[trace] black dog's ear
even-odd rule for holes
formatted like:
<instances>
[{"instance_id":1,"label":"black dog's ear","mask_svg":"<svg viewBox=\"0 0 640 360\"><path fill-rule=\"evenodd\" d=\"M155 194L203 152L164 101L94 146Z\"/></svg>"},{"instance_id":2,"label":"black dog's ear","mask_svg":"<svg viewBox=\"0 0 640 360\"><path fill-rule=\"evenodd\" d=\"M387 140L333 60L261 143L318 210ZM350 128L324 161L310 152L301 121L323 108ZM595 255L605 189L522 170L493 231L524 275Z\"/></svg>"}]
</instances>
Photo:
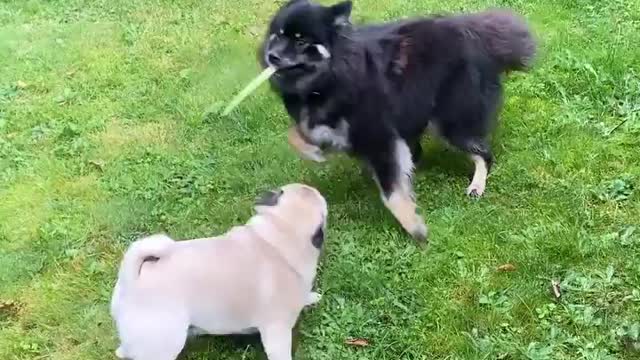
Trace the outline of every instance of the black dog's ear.
<instances>
[{"instance_id":1,"label":"black dog's ear","mask_svg":"<svg viewBox=\"0 0 640 360\"><path fill-rule=\"evenodd\" d=\"M333 25L339 26L348 25L353 5L351 0L347 0L349 1L344 1L331 6L329 9L330 14Z\"/></svg>"},{"instance_id":2,"label":"black dog's ear","mask_svg":"<svg viewBox=\"0 0 640 360\"><path fill-rule=\"evenodd\" d=\"M273 206L277 205L279 199L282 195L283 193L282 189L277 191L268 191L261 195L256 201L256 206Z\"/></svg>"}]
</instances>

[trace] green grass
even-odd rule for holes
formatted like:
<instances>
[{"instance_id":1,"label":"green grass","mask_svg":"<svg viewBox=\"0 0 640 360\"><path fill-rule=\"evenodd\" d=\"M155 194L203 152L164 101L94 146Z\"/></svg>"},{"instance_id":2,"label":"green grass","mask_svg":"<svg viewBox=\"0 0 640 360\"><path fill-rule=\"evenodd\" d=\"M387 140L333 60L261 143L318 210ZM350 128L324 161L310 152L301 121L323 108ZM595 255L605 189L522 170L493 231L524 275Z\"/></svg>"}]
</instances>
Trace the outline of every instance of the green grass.
<instances>
[{"instance_id":1,"label":"green grass","mask_svg":"<svg viewBox=\"0 0 640 360\"><path fill-rule=\"evenodd\" d=\"M431 230L431 248L425 252L416 248L381 204L373 182L363 176L353 160L341 156L324 165L302 162L286 143L287 116L277 98L264 87L227 119L210 115L259 72L254 51L276 4L260 0L4 0L0 2L0 359L109 359L118 343L107 309L120 257L127 244L143 233L165 231L179 239L220 233L249 218L253 199L260 191L290 182L304 181L321 189L330 203L330 228L317 285L324 297L319 307L304 312L297 356L305 359L639 359L640 293L640 108L640 0L505 0L501 1L357 0L354 17L358 21L372 21L433 12L483 9L494 5L511 6L530 18L542 45L534 72L509 77L505 105L494 143L497 159L485 198L475 202L464 195L471 167L464 156L427 141L427 156L416 178L416 193ZM188 346L184 359L258 359L255 345L240 345L223 338L205 338ZM368 339L370 346L358 349L343 344L348 337ZM556 302L548 289L553 279L561 282L562 298ZM498 272L498 265L515 264L514 272Z\"/></svg>"}]
</instances>

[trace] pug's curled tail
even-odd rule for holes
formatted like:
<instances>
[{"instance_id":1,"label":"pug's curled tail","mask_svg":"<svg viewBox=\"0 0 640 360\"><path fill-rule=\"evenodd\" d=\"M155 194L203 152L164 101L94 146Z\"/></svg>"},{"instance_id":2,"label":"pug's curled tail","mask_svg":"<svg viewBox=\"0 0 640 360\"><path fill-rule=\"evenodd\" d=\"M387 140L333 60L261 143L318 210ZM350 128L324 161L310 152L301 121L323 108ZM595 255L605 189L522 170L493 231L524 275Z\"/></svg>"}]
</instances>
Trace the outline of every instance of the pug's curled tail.
<instances>
[{"instance_id":1,"label":"pug's curled tail","mask_svg":"<svg viewBox=\"0 0 640 360\"><path fill-rule=\"evenodd\" d=\"M171 249L176 242L165 234L156 234L138 240L131 244L126 252L122 261L119 273L119 278L125 288L134 284L138 278L144 262L153 259L158 260L165 256Z\"/></svg>"}]
</instances>

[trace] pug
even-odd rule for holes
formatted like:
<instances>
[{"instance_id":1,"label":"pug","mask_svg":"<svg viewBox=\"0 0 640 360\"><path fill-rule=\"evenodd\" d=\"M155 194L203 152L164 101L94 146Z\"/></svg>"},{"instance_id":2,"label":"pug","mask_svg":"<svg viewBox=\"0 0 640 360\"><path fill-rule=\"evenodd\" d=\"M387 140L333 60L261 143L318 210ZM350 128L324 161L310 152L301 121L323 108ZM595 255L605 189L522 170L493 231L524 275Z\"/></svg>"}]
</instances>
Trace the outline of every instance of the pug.
<instances>
[{"instance_id":1,"label":"pug","mask_svg":"<svg viewBox=\"0 0 640 360\"><path fill-rule=\"evenodd\" d=\"M319 301L321 296L312 289L324 236L328 211L326 200L315 188L302 184L290 184L264 195L255 204L255 214L245 225L237 226L220 236L182 241L176 241L163 234L152 235L134 242L125 253L120 268L111 303L111 311L121 343L116 352L117 358L137 360L175 360L183 348L188 336L206 334L217 335L259 333L264 348L269 360L292 360L292 330L302 309Z\"/></svg>"}]
</instances>

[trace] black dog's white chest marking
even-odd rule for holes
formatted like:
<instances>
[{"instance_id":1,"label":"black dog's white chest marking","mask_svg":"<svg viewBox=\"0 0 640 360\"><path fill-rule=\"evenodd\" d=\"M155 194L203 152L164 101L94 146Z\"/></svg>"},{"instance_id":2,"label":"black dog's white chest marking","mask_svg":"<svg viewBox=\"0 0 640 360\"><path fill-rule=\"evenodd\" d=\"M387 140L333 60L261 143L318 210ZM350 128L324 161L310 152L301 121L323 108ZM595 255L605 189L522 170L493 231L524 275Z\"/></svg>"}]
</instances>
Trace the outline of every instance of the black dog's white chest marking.
<instances>
[{"instance_id":1,"label":"black dog's white chest marking","mask_svg":"<svg viewBox=\"0 0 640 360\"><path fill-rule=\"evenodd\" d=\"M303 135L314 145L322 147L328 147L336 151L346 151L351 148L348 136L349 132L349 125L345 119L341 118L334 127L322 124L310 126L309 111L306 107L301 110L299 128Z\"/></svg>"}]
</instances>

